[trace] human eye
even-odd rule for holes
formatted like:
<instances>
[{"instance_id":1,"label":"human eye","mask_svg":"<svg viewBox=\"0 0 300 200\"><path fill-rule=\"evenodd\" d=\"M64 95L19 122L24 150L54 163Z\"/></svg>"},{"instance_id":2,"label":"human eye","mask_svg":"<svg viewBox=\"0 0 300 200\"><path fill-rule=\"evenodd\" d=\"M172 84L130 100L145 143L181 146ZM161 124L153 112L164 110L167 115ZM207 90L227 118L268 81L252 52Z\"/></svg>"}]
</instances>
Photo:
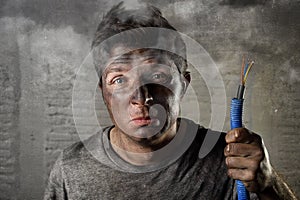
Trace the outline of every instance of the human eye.
<instances>
[{"instance_id":1,"label":"human eye","mask_svg":"<svg viewBox=\"0 0 300 200\"><path fill-rule=\"evenodd\" d=\"M126 82L126 78L122 76L117 76L119 77L116 77L111 80L111 84L117 85L121 85L125 83Z\"/></svg>"},{"instance_id":2,"label":"human eye","mask_svg":"<svg viewBox=\"0 0 300 200\"><path fill-rule=\"evenodd\" d=\"M168 80L168 76L166 74L162 73L154 73L153 75L152 73L151 80L151 81L159 83L166 83Z\"/></svg>"}]
</instances>

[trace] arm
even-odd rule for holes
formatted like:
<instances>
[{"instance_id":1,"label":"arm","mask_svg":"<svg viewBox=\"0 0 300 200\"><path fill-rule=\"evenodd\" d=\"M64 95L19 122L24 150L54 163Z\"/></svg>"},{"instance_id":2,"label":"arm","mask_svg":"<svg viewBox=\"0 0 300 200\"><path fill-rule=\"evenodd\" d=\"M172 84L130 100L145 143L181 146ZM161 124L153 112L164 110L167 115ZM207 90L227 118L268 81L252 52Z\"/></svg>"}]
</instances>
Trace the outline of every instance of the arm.
<instances>
[{"instance_id":1,"label":"arm","mask_svg":"<svg viewBox=\"0 0 300 200\"><path fill-rule=\"evenodd\" d=\"M63 178L62 161L62 154L57 160L54 165L52 169L49 177L47 186L45 190L44 196L44 200L66 200L68 199L66 193L66 191Z\"/></svg>"},{"instance_id":2,"label":"arm","mask_svg":"<svg viewBox=\"0 0 300 200\"><path fill-rule=\"evenodd\" d=\"M227 143L228 143L224 150L224 153L226 157L226 164L228 168L228 175L234 179L237 179L242 181L249 192L255 192L261 200L276 199L292 200L296 198L292 191L282 179L278 175L273 168L270 163L269 156L264 144L260 136L256 134L251 132L244 128L237 128L229 131L225 138Z\"/></svg>"},{"instance_id":3,"label":"arm","mask_svg":"<svg viewBox=\"0 0 300 200\"><path fill-rule=\"evenodd\" d=\"M273 179L271 182L270 186L266 187L262 192L258 193L258 197L263 200L283 199L290 200L295 200L297 199L295 195L281 177L273 170Z\"/></svg>"}]
</instances>

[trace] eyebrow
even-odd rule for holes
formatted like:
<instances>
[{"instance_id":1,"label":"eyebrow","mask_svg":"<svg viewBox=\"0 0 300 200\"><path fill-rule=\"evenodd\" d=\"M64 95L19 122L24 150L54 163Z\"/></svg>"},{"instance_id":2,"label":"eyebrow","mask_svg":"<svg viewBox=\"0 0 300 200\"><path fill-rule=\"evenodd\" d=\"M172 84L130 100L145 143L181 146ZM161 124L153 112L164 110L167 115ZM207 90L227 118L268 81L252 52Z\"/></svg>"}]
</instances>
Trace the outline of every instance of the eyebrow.
<instances>
[{"instance_id":1,"label":"eyebrow","mask_svg":"<svg viewBox=\"0 0 300 200\"><path fill-rule=\"evenodd\" d=\"M124 54L118 55L116 56L111 58L112 60L113 61L109 64L122 63L127 63L132 60L135 54L136 53L129 52ZM155 59L158 61L164 60L163 59L162 54L158 52L152 50L148 50L139 54L144 60Z\"/></svg>"},{"instance_id":2,"label":"eyebrow","mask_svg":"<svg viewBox=\"0 0 300 200\"><path fill-rule=\"evenodd\" d=\"M131 63L133 54L129 53L128 54L124 54L116 56L111 58L111 62L106 66L108 67L115 64L126 64ZM149 60L153 59L157 61L159 63L163 60L161 56L156 53L158 52L153 52L149 51L151 52L147 52L146 55L142 56L143 58L143 60ZM128 67L121 65L119 66L113 66L106 70L105 71L104 76L105 74L105 77L110 73L116 72L120 72L128 70ZM162 62L163 64L167 64L168 63ZM156 67L156 65L153 66Z\"/></svg>"},{"instance_id":3,"label":"eyebrow","mask_svg":"<svg viewBox=\"0 0 300 200\"><path fill-rule=\"evenodd\" d=\"M116 72L122 72L127 70L128 68L129 67L119 66L115 66L111 67L109 69L105 70L104 75L104 77L107 77L108 74Z\"/></svg>"},{"instance_id":4,"label":"eyebrow","mask_svg":"<svg viewBox=\"0 0 300 200\"><path fill-rule=\"evenodd\" d=\"M112 57L112 62L108 64L110 65L113 64L124 63L128 63L132 60L131 57L132 56L126 55L123 54L123 55Z\"/></svg>"}]
</instances>

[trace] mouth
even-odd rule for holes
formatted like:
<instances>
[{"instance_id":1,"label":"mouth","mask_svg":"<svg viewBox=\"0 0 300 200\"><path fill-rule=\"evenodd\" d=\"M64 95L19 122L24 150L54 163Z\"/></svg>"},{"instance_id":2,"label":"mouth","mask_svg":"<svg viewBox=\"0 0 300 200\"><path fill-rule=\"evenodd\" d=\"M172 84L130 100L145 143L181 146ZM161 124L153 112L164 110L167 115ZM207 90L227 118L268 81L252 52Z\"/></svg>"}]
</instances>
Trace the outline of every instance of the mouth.
<instances>
[{"instance_id":1,"label":"mouth","mask_svg":"<svg viewBox=\"0 0 300 200\"><path fill-rule=\"evenodd\" d=\"M142 127L143 126L148 126L156 122L158 120L156 119L152 119L148 116L144 116L146 117L137 117L133 118L130 122L134 124L136 126Z\"/></svg>"}]
</instances>

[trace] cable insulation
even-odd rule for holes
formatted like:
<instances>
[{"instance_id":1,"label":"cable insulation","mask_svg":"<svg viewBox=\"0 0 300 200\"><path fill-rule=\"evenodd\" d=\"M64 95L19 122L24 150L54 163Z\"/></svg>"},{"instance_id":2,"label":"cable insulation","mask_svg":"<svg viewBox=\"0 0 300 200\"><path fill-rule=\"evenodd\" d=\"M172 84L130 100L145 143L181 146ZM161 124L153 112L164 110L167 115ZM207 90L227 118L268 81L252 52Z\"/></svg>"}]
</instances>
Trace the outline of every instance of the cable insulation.
<instances>
[{"instance_id":1,"label":"cable insulation","mask_svg":"<svg viewBox=\"0 0 300 200\"><path fill-rule=\"evenodd\" d=\"M238 128L242 127L242 121L243 103L243 99L233 98L231 102L230 119L231 125L231 129ZM249 194L247 190L243 184L242 181L238 180L236 180L236 181L238 200L248 200L249 198Z\"/></svg>"}]
</instances>

